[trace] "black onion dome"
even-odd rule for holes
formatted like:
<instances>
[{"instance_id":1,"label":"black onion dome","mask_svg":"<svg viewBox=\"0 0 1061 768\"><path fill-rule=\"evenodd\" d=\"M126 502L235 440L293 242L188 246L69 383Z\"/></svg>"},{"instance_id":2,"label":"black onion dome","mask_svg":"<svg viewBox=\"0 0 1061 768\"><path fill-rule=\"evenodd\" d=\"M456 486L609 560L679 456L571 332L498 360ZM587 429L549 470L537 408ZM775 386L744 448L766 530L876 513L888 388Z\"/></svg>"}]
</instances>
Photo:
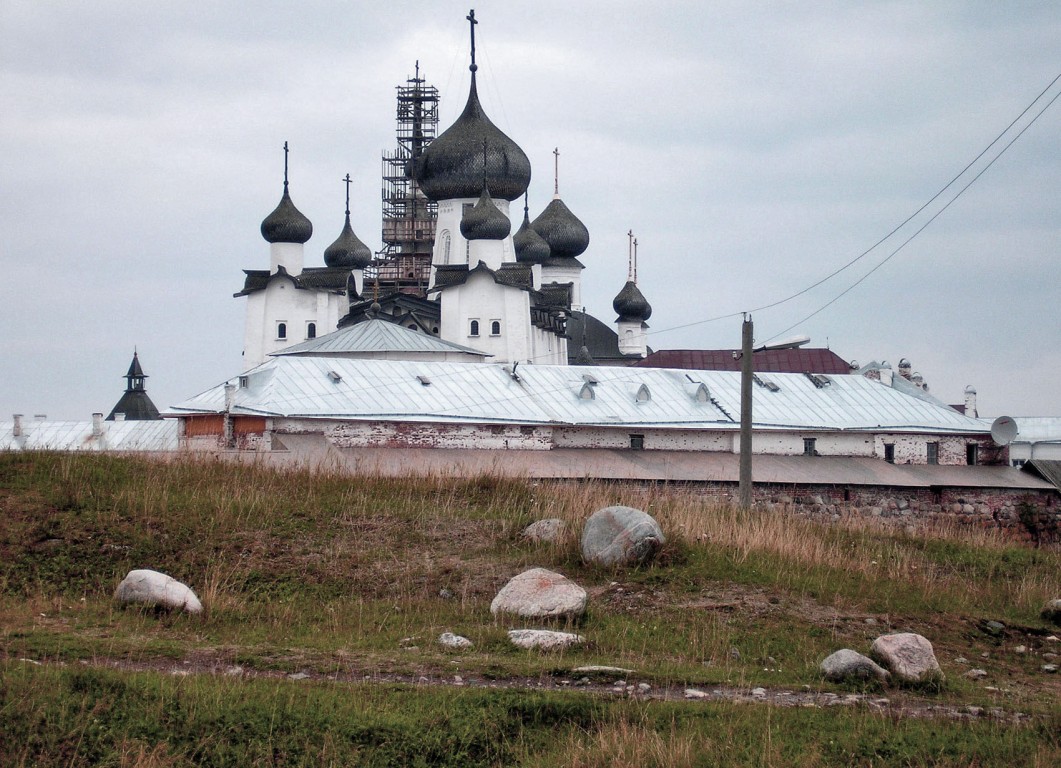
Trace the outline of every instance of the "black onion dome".
<instances>
[{"instance_id":1,"label":"black onion dome","mask_svg":"<svg viewBox=\"0 0 1061 768\"><path fill-rule=\"evenodd\" d=\"M586 250L590 240L588 229L568 208L557 196L549 204L531 225L551 249L551 256L562 258L575 258Z\"/></svg>"},{"instance_id":2,"label":"black onion dome","mask_svg":"<svg viewBox=\"0 0 1061 768\"><path fill-rule=\"evenodd\" d=\"M460 223L460 230L463 237L468 240L502 240L508 236L511 231L511 223L507 216L497 208L492 199L489 190L484 188L476 204L471 209L466 209Z\"/></svg>"},{"instance_id":3,"label":"black onion dome","mask_svg":"<svg viewBox=\"0 0 1061 768\"><path fill-rule=\"evenodd\" d=\"M290 197L285 183L284 193L278 206L261 222L261 234L266 241L272 243L298 243L303 244L310 239L313 230L312 223L295 206Z\"/></svg>"},{"instance_id":4,"label":"black onion dome","mask_svg":"<svg viewBox=\"0 0 1061 768\"><path fill-rule=\"evenodd\" d=\"M517 262L524 263L542 263L550 257L551 253L549 246L532 227L526 209L523 222L519 229L513 237L514 248Z\"/></svg>"},{"instance_id":5,"label":"black onion dome","mask_svg":"<svg viewBox=\"0 0 1061 768\"><path fill-rule=\"evenodd\" d=\"M347 215L343 229L337 240L324 250L324 259L326 266L336 268L362 269L370 264L372 260L372 250L360 240L352 230L349 214Z\"/></svg>"},{"instance_id":6,"label":"black onion dome","mask_svg":"<svg viewBox=\"0 0 1061 768\"><path fill-rule=\"evenodd\" d=\"M474 76L465 110L455 123L429 144L422 154L417 167L417 179L423 192L434 201L478 196L485 182L496 197L512 201L523 195L529 185L531 174L530 161L521 148L490 121L479 103Z\"/></svg>"},{"instance_id":7,"label":"black onion dome","mask_svg":"<svg viewBox=\"0 0 1061 768\"><path fill-rule=\"evenodd\" d=\"M644 322L650 318L653 309L633 281L628 281L613 301L613 308L618 315L620 321L635 322Z\"/></svg>"}]
</instances>

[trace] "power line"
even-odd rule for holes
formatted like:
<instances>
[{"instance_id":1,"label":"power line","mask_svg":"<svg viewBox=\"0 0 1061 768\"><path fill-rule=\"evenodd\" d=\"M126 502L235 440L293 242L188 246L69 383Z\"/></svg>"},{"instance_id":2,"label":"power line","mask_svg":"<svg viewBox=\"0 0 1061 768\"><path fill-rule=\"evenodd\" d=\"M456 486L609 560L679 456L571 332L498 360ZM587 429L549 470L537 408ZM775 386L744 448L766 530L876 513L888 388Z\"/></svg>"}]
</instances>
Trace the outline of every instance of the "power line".
<instances>
[{"instance_id":1,"label":"power line","mask_svg":"<svg viewBox=\"0 0 1061 768\"><path fill-rule=\"evenodd\" d=\"M875 243L845 264L814 283L782 299L746 311L759 312L779 306L795 299L820 286L853 266L886 242L940 197L964 175L1008 133L1061 78L1060 72L988 145L945 185L922 205ZM824 309L860 283L899 251L952 203L996 161L1058 98L1060 91L1017 134L992 160L935 215L883 261L859 280L814 313L799 322L803 322ZM655 335L739 316L743 312L734 312L702 320L695 321L655 331L650 335Z\"/></svg>"}]
</instances>

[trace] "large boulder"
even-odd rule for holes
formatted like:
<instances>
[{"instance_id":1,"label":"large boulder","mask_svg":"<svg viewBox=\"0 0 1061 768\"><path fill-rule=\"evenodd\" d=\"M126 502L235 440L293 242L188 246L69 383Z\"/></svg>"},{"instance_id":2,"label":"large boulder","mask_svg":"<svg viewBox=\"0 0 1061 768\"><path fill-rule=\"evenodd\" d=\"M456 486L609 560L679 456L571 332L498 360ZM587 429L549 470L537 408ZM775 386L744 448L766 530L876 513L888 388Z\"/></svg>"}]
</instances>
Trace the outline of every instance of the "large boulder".
<instances>
[{"instance_id":1,"label":"large boulder","mask_svg":"<svg viewBox=\"0 0 1061 768\"><path fill-rule=\"evenodd\" d=\"M628 564L633 565L642 564L651 560L665 542L664 534L655 519L643 511L625 506L612 506L598 510L591 515L584 526L581 542L582 557L586 562L607 566Z\"/></svg>"},{"instance_id":2,"label":"large boulder","mask_svg":"<svg viewBox=\"0 0 1061 768\"><path fill-rule=\"evenodd\" d=\"M579 618L585 612L588 596L584 589L560 574L543 568L533 568L514 577L502 588L491 603L491 613L496 616L500 614L512 614L525 618L571 620Z\"/></svg>"},{"instance_id":3,"label":"large boulder","mask_svg":"<svg viewBox=\"0 0 1061 768\"><path fill-rule=\"evenodd\" d=\"M194 614L202 613L203 606L193 591L184 584L163 573L147 569L137 569L129 572L119 585L114 596L115 600L123 605L135 604L155 607L167 610L181 610Z\"/></svg>"},{"instance_id":4,"label":"large boulder","mask_svg":"<svg viewBox=\"0 0 1061 768\"><path fill-rule=\"evenodd\" d=\"M852 680L859 680L863 681L874 680L884 682L890 677L890 673L869 658L851 649L842 649L835 652L823 660L820 666L823 676L830 681L837 682Z\"/></svg>"},{"instance_id":5,"label":"large boulder","mask_svg":"<svg viewBox=\"0 0 1061 768\"><path fill-rule=\"evenodd\" d=\"M1045 620L1061 626L1061 598L1054 598L1045 604L1041 612L1041 617Z\"/></svg>"},{"instance_id":6,"label":"large boulder","mask_svg":"<svg viewBox=\"0 0 1061 768\"><path fill-rule=\"evenodd\" d=\"M900 681L910 683L942 682L943 675L930 642L923 636L913 633L898 633L878 637L871 646L871 655L893 674Z\"/></svg>"},{"instance_id":7,"label":"large boulder","mask_svg":"<svg viewBox=\"0 0 1061 768\"><path fill-rule=\"evenodd\" d=\"M585 640L583 636L572 633L545 630L527 629L509 630L508 635L511 642L518 647L526 649L547 650L561 650L574 645L582 644Z\"/></svg>"}]
</instances>

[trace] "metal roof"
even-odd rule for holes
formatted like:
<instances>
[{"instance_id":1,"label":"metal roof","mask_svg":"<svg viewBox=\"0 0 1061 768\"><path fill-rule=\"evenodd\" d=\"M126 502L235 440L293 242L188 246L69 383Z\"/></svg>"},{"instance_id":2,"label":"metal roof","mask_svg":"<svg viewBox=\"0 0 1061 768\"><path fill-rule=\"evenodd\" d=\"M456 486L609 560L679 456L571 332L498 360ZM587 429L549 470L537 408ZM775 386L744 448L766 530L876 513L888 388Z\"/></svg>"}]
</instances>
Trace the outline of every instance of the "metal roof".
<instances>
[{"instance_id":1,"label":"metal roof","mask_svg":"<svg viewBox=\"0 0 1061 768\"><path fill-rule=\"evenodd\" d=\"M486 363L419 362L287 355L275 357L243 375L248 385L236 390L233 413L296 417L467 423L536 424L737 430L740 410L740 375L732 372L590 366L524 365L511 374L511 366ZM769 380L777 390L753 386L755 429L987 434L990 427L981 421L907 395L857 375L831 376L823 388L803 374L770 374ZM223 412L224 405L223 383L169 409L168 415ZM708 398L696 395L701 383L707 388Z\"/></svg>"},{"instance_id":2,"label":"metal roof","mask_svg":"<svg viewBox=\"0 0 1061 768\"><path fill-rule=\"evenodd\" d=\"M275 356L302 355L346 355L394 352L403 353L458 353L483 357L489 356L485 352L448 342L432 335L406 328L389 321L373 318L298 344L290 346L271 354Z\"/></svg>"},{"instance_id":3,"label":"metal roof","mask_svg":"<svg viewBox=\"0 0 1061 768\"><path fill-rule=\"evenodd\" d=\"M1014 417L1018 430L1017 435L1013 442L1019 443L1040 442L1061 442L1061 417Z\"/></svg>"},{"instance_id":4,"label":"metal roof","mask_svg":"<svg viewBox=\"0 0 1061 768\"><path fill-rule=\"evenodd\" d=\"M104 421L101 426L100 437L94 436L92 421L36 421L23 419L21 436L14 436L14 421L0 422L0 450L49 450L140 451L173 451L178 449L177 423L171 420L152 420Z\"/></svg>"},{"instance_id":5,"label":"metal roof","mask_svg":"<svg viewBox=\"0 0 1061 768\"><path fill-rule=\"evenodd\" d=\"M831 350L822 348L798 348L785 350L763 350L755 353L755 368L757 372L775 373L813 373L842 375L851 373L851 365ZM684 369L740 371L740 360L734 357L740 350L718 350L675 349L657 351L632 364L638 367L673 368Z\"/></svg>"}]
</instances>

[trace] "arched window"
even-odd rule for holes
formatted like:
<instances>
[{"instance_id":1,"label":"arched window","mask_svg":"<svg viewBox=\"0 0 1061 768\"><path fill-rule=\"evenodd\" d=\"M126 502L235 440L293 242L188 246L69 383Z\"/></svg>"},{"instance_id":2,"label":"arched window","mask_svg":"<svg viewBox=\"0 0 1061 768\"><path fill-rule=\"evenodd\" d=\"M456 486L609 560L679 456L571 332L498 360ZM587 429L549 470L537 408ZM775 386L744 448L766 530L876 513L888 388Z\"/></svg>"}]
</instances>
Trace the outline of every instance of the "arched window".
<instances>
[{"instance_id":1,"label":"arched window","mask_svg":"<svg viewBox=\"0 0 1061 768\"><path fill-rule=\"evenodd\" d=\"M475 337L479 337L479 322L476 318L470 321L469 330L469 335Z\"/></svg>"},{"instance_id":2,"label":"arched window","mask_svg":"<svg viewBox=\"0 0 1061 768\"><path fill-rule=\"evenodd\" d=\"M450 259L451 237L449 230L444 230L440 235L442 258L442 264L450 264Z\"/></svg>"},{"instance_id":3,"label":"arched window","mask_svg":"<svg viewBox=\"0 0 1061 768\"><path fill-rule=\"evenodd\" d=\"M276 338L279 340L287 340L287 325L285 321L281 321L277 323L276 330Z\"/></svg>"},{"instance_id":4,"label":"arched window","mask_svg":"<svg viewBox=\"0 0 1061 768\"><path fill-rule=\"evenodd\" d=\"M501 333L501 322L498 320L492 320L490 333L494 336L499 336Z\"/></svg>"},{"instance_id":5,"label":"arched window","mask_svg":"<svg viewBox=\"0 0 1061 768\"><path fill-rule=\"evenodd\" d=\"M308 322L306 330L306 339L316 339L316 326L315 322Z\"/></svg>"}]
</instances>

